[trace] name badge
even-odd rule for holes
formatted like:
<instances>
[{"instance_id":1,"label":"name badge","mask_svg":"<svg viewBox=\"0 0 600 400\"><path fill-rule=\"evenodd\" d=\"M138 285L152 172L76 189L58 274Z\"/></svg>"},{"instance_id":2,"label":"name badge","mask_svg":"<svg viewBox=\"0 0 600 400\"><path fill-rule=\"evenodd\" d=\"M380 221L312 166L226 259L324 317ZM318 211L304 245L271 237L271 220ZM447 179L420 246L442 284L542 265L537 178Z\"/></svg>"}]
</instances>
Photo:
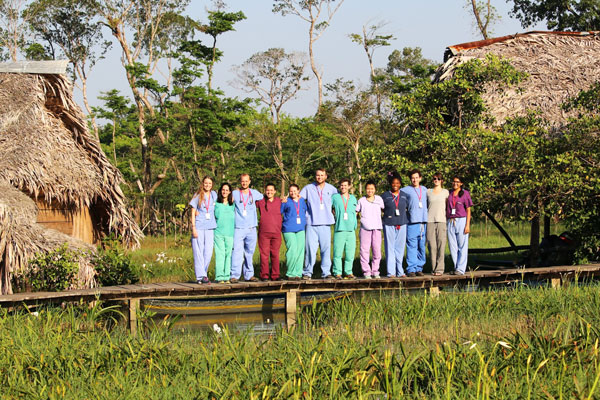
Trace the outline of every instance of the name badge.
<instances>
[{"instance_id":1,"label":"name badge","mask_svg":"<svg viewBox=\"0 0 600 400\"><path fill-rule=\"evenodd\" d=\"M247 210L243 209L245 210L242 210L242 216L245 216L243 217L247 216Z\"/></svg>"},{"instance_id":2,"label":"name badge","mask_svg":"<svg viewBox=\"0 0 600 400\"><path fill-rule=\"evenodd\" d=\"M400 213L399 209L396 209L395 211L395 215L398 216L400 215Z\"/></svg>"},{"instance_id":3,"label":"name badge","mask_svg":"<svg viewBox=\"0 0 600 400\"><path fill-rule=\"evenodd\" d=\"M348 220L348 214L346 211L343 216L344 221L345 220Z\"/></svg>"},{"instance_id":4,"label":"name badge","mask_svg":"<svg viewBox=\"0 0 600 400\"><path fill-rule=\"evenodd\" d=\"M210 220L210 213L205 213L205 218L206 220Z\"/></svg>"},{"instance_id":5,"label":"name badge","mask_svg":"<svg viewBox=\"0 0 600 400\"><path fill-rule=\"evenodd\" d=\"M420 200L419 204L419 208L423 208L423 204Z\"/></svg>"},{"instance_id":6,"label":"name badge","mask_svg":"<svg viewBox=\"0 0 600 400\"><path fill-rule=\"evenodd\" d=\"M302 218L298 217L296 218L296 222L298 225L301 224L301 219Z\"/></svg>"},{"instance_id":7,"label":"name badge","mask_svg":"<svg viewBox=\"0 0 600 400\"><path fill-rule=\"evenodd\" d=\"M455 215L456 214L456 210L457 209L453 208L451 210L451 215Z\"/></svg>"},{"instance_id":8,"label":"name badge","mask_svg":"<svg viewBox=\"0 0 600 400\"><path fill-rule=\"evenodd\" d=\"M325 206L324 203L320 203L320 205L319 209L321 210L325 210Z\"/></svg>"}]
</instances>

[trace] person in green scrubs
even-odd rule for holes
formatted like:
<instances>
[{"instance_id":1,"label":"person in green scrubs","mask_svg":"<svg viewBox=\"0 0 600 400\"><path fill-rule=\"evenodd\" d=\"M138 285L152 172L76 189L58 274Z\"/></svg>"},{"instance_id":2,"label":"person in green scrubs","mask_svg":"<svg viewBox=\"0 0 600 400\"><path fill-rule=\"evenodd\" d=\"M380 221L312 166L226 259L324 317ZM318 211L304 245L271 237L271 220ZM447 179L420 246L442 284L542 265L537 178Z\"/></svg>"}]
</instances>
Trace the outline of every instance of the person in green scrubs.
<instances>
[{"instance_id":1,"label":"person in green scrubs","mask_svg":"<svg viewBox=\"0 0 600 400\"><path fill-rule=\"evenodd\" d=\"M349 193L351 185L349 179L345 178L340 181L340 193L332 195L332 207L335 214L334 236L333 243L333 274L335 279L342 279L342 257L344 256L343 270L346 279L354 279L353 270L353 264L356 247L356 236L355 231L357 227L357 218L356 216L357 200L355 196Z\"/></svg>"},{"instance_id":2,"label":"person in green scrubs","mask_svg":"<svg viewBox=\"0 0 600 400\"><path fill-rule=\"evenodd\" d=\"M229 283L231 268L231 259L235 226L235 207L232 195L232 189L230 183L223 183L219 190L214 212L217 225L214 237L215 265L215 279L216 283Z\"/></svg>"}]
</instances>

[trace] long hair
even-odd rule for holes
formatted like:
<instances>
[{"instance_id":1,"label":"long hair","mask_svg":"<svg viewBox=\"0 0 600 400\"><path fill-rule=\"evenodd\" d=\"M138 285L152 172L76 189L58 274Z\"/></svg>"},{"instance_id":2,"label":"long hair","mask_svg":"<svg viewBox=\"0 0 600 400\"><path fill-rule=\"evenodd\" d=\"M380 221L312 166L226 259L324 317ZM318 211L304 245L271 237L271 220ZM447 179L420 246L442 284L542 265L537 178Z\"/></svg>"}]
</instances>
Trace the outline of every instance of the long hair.
<instances>
[{"instance_id":1,"label":"long hair","mask_svg":"<svg viewBox=\"0 0 600 400\"><path fill-rule=\"evenodd\" d=\"M214 179L211 177L207 175L202 178L200 187L198 189L195 193L194 195L200 195L203 190L203 184L206 179L210 179L213 184L214 187Z\"/></svg>"},{"instance_id":2,"label":"long hair","mask_svg":"<svg viewBox=\"0 0 600 400\"><path fill-rule=\"evenodd\" d=\"M227 186L229 188L230 192L227 198L227 201L229 205L235 204L234 203L234 202L232 194L232 187L229 183L225 182L223 183L222 183L218 191L217 196L217 202L222 203L223 201L222 191L223 187Z\"/></svg>"}]
</instances>

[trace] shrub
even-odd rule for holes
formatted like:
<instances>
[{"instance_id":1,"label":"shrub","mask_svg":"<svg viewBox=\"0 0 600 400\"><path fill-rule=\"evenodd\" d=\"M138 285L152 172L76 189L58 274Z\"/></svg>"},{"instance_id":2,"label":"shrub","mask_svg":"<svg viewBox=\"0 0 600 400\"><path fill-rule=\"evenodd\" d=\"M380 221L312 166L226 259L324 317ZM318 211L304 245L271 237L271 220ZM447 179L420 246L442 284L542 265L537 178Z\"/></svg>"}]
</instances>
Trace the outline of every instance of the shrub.
<instances>
[{"instance_id":1,"label":"shrub","mask_svg":"<svg viewBox=\"0 0 600 400\"><path fill-rule=\"evenodd\" d=\"M28 271L20 276L21 286L26 288L30 288L36 291L61 291L69 288L75 279L79 268L79 254L68 249L68 246L65 244L55 250L44 254L38 254L35 259L30 261Z\"/></svg>"},{"instance_id":2,"label":"shrub","mask_svg":"<svg viewBox=\"0 0 600 400\"><path fill-rule=\"evenodd\" d=\"M109 238L103 242L103 247L100 247L94 256L92 262L97 273L96 278L98 285L103 286L110 286L136 283L139 279L132 270L133 263L130 256L123 253L115 240Z\"/></svg>"}]
</instances>

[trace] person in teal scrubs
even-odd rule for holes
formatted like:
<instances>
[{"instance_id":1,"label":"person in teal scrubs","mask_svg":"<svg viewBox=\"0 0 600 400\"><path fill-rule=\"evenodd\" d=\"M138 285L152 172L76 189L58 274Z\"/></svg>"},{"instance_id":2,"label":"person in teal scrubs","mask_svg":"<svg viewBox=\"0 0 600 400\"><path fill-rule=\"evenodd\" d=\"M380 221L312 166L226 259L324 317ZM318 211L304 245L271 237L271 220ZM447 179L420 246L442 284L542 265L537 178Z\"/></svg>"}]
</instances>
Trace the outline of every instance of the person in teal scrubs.
<instances>
[{"instance_id":1,"label":"person in teal scrubs","mask_svg":"<svg viewBox=\"0 0 600 400\"><path fill-rule=\"evenodd\" d=\"M353 264L356 247L356 233L357 223L356 210L358 202L355 196L349 193L351 185L349 179L345 178L340 181L340 193L337 193L332 196L332 207L335 214L334 236L333 243L333 273L335 279L342 279L342 257L344 256L343 270L346 279L354 279L353 270Z\"/></svg>"},{"instance_id":2,"label":"person in teal scrubs","mask_svg":"<svg viewBox=\"0 0 600 400\"><path fill-rule=\"evenodd\" d=\"M216 283L229 283L231 268L231 259L235 226L235 207L232 195L232 189L229 183L223 183L218 192L217 202L214 211L217 226L215 232L214 239L215 261L215 279Z\"/></svg>"}]
</instances>

